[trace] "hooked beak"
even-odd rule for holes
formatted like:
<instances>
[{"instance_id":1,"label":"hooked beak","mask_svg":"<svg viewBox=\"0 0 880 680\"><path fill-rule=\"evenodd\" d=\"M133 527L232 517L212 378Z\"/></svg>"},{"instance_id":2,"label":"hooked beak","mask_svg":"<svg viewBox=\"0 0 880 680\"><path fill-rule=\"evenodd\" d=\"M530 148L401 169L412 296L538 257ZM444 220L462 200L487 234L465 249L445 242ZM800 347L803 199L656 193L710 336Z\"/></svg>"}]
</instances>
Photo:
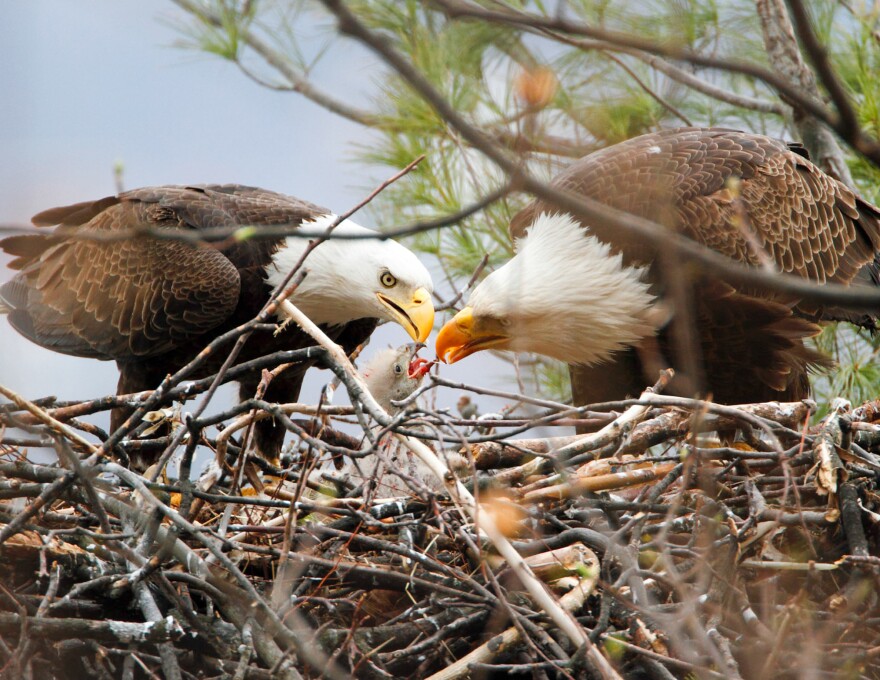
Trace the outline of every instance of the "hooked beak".
<instances>
[{"instance_id":1,"label":"hooked beak","mask_svg":"<svg viewBox=\"0 0 880 680\"><path fill-rule=\"evenodd\" d=\"M399 300L383 293L376 293L378 299L389 311L393 319L403 327L416 342L425 342L433 327L434 311L430 294L425 287L416 290L409 300Z\"/></svg>"},{"instance_id":2,"label":"hooked beak","mask_svg":"<svg viewBox=\"0 0 880 680\"><path fill-rule=\"evenodd\" d=\"M438 358L446 363L453 363L478 351L495 347L500 348L506 347L510 339L507 335L501 332L481 331L475 329L475 322L472 307L465 307L442 327L437 337L435 346Z\"/></svg>"}]
</instances>

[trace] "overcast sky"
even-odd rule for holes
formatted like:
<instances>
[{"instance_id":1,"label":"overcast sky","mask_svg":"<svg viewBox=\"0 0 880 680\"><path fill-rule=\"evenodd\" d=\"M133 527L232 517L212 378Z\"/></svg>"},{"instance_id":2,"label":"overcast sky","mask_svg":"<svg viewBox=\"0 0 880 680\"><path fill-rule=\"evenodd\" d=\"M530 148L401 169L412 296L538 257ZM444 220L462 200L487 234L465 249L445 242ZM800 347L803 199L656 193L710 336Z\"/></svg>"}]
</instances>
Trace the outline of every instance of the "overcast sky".
<instances>
[{"instance_id":1,"label":"overcast sky","mask_svg":"<svg viewBox=\"0 0 880 680\"><path fill-rule=\"evenodd\" d=\"M294 94L277 92L255 85L234 66L220 59L174 46L182 37L175 29L184 15L170 2L154 0L33 0L4 3L4 19L0 24L0 150L0 223L27 223L32 215L46 208L115 194L113 165L123 163L126 188L157 184L231 182L262 186L343 211L360 201L385 171L368 171L353 160L353 145L364 138L364 130ZM115 392L117 374L114 363L68 357L41 349L23 339L0 317L0 382L32 399L53 394L62 399L92 398ZM344 42L335 46L314 76L334 92L356 102L364 98L376 65L358 46ZM473 382L476 370L484 387L509 386L508 366L477 357L442 371L446 378ZM313 371L300 398L313 402L329 373ZM400 344L410 340L403 330L389 325L375 344ZM440 404L454 405L457 393L442 394ZM483 410L497 408L500 402L482 399ZM0 280L10 279L10 271L1 267Z\"/></svg>"}]
</instances>

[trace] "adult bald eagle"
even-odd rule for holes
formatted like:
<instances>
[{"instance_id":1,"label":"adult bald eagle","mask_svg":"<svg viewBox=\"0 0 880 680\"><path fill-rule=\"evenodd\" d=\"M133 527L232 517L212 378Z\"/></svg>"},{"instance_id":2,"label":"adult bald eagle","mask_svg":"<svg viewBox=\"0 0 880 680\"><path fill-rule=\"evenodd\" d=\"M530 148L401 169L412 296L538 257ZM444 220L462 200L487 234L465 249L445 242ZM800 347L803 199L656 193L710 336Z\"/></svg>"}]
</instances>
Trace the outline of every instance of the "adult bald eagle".
<instances>
[{"instance_id":1,"label":"adult bald eagle","mask_svg":"<svg viewBox=\"0 0 880 680\"><path fill-rule=\"evenodd\" d=\"M736 289L703 272L695 279L689 295L696 341L684 349L673 342L675 300L668 294L669 282L648 245L599 225L585 225L546 202L535 201L513 219L510 232L516 240L516 256L477 285L466 307L443 327L436 340L437 355L450 363L487 348L540 353L569 363L575 404L595 403L637 394L655 379L659 363L684 366L682 351L693 352L691 364L702 368L701 380L678 384L678 391L693 393L697 388L723 403L801 399L809 393L808 368L828 360L804 345L804 340L818 332L820 321L844 320L873 328L874 318L840 309L817 308L759 290ZM601 150L578 160L552 180L553 186L650 219L732 259L756 267L767 261L779 270L820 282L877 285L880 242L880 212L811 163L803 149L768 137L723 129L684 128L648 134Z\"/></svg>"},{"instance_id":2,"label":"adult bald eagle","mask_svg":"<svg viewBox=\"0 0 880 680\"><path fill-rule=\"evenodd\" d=\"M61 353L116 361L120 372L119 395L155 388L165 376L185 365L215 337L255 317L304 252L309 239L296 237L232 242L220 248L194 247L179 241L141 237L107 242L72 238L80 229L111 233L143 227L200 230L215 227L237 226L300 225L301 232L319 236L336 218L328 210L280 193L238 185L148 187L100 200L47 210L32 218L35 226L59 226L51 233L8 237L0 242L0 248L16 257L9 266L20 272L0 288L0 307L16 330L34 343ZM290 299L316 323L324 325L332 337L350 352L370 335L379 320L395 321L416 341L424 341L433 326L432 283L428 271L411 251L391 240L336 240L321 243L308 257L304 266L309 272ZM257 331L245 342L238 363L276 351L295 349L315 344L292 324L276 337L271 331ZM272 401L296 400L307 365L301 363L273 379L264 398ZM283 427L264 420L257 429L257 445L267 456L277 454L284 437ZM259 371L240 380L240 398L252 397L260 380ZM229 352L219 351L204 364L196 378L216 371ZM336 234L374 233L347 220L337 227ZM111 417L111 429L120 426L130 411L116 408Z\"/></svg>"}]
</instances>

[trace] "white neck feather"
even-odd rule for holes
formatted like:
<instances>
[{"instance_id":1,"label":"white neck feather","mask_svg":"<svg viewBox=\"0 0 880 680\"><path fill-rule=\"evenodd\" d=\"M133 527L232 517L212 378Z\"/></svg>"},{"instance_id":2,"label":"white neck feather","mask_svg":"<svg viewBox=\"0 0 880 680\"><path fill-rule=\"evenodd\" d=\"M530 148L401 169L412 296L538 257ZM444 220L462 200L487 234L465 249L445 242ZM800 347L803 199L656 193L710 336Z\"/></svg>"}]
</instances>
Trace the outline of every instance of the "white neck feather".
<instances>
[{"instance_id":1,"label":"white neck feather","mask_svg":"<svg viewBox=\"0 0 880 680\"><path fill-rule=\"evenodd\" d=\"M543 354L571 363L589 364L602 361L615 351L634 344L656 331L650 320L654 298L649 292L640 269L624 266L621 256L590 234L570 215L540 214L523 238L517 240L515 257L484 280L472 294L469 303L476 315L488 315L510 321L511 350Z\"/></svg>"}]
</instances>

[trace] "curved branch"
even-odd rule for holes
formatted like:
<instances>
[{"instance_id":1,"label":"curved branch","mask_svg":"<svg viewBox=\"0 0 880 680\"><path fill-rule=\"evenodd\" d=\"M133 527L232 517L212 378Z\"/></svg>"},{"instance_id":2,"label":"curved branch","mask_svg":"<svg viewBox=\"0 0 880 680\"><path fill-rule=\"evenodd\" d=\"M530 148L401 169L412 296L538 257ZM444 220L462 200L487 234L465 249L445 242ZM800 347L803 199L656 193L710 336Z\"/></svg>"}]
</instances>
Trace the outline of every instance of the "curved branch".
<instances>
[{"instance_id":1,"label":"curved branch","mask_svg":"<svg viewBox=\"0 0 880 680\"><path fill-rule=\"evenodd\" d=\"M251 31L243 27L240 32L240 38L288 81L290 90L297 92L329 111L359 124L370 127L378 124L379 118L364 110L357 108L337 99L315 87L303 74L296 70L282 54L272 48ZM223 24L221 17L207 7L201 5L192 0L172 0L175 4L201 21L216 28L222 28ZM262 85L267 85L256 78L239 64L245 74Z\"/></svg>"},{"instance_id":2,"label":"curved branch","mask_svg":"<svg viewBox=\"0 0 880 680\"><path fill-rule=\"evenodd\" d=\"M772 65L792 85L817 100L821 96L814 76L803 60L785 4L785 0L756 0L756 7L762 30L764 44ZM794 124L802 140L817 164L830 174L853 189L854 183L842 151L834 136L827 126L810 116L805 115L793 102ZM838 110L841 114L840 124L850 130L857 129L843 113L849 106L837 103ZM812 37L815 44L815 36L806 28Z\"/></svg>"},{"instance_id":3,"label":"curved branch","mask_svg":"<svg viewBox=\"0 0 880 680\"><path fill-rule=\"evenodd\" d=\"M601 40L615 46L634 49L664 57L685 61L700 66L717 69L748 76L761 80L806 113L815 117L833 129L855 150L880 167L880 142L870 137L858 127L854 129L842 122L841 117L770 69L745 61L708 56L670 44L662 44L639 36L596 28L560 17L550 18L524 12L508 10L488 10L461 0L434 0L442 5L449 15L476 18L526 29L544 29Z\"/></svg>"},{"instance_id":4,"label":"curved branch","mask_svg":"<svg viewBox=\"0 0 880 680\"><path fill-rule=\"evenodd\" d=\"M583 50L593 50L609 53L623 54L634 57L675 81L714 99L734 106L762 113L767 113L781 116L785 115L785 108L779 103L730 92L701 79L661 57L641 50L625 47L594 39L575 39L551 30L540 30L540 34Z\"/></svg>"}]
</instances>

